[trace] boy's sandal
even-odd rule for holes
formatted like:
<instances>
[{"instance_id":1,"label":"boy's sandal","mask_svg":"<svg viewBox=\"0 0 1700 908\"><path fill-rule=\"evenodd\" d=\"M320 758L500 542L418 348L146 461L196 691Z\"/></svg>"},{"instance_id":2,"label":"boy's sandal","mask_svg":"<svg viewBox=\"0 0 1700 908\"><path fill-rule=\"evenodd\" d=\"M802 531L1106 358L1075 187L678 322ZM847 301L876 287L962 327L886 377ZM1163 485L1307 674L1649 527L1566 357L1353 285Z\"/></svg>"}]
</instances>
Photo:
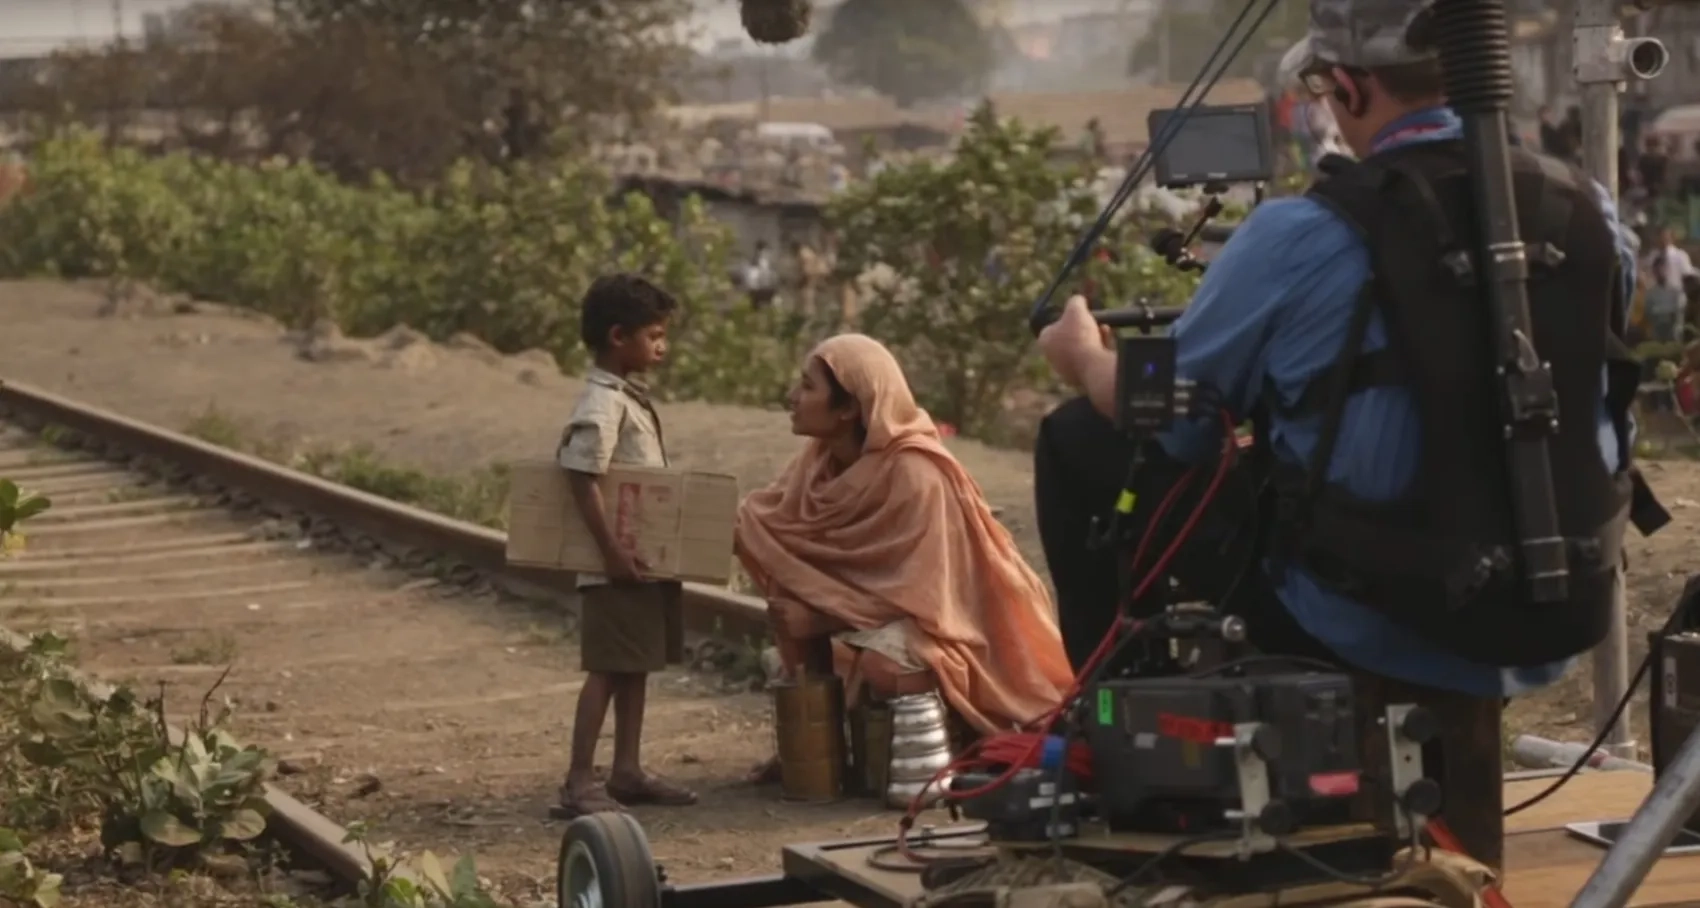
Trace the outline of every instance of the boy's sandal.
<instances>
[{"instance_id":1,"label":"boy's sandal","mask_svg":"<svg viewBox=\"0 0 1700 908\"><path fill-rule=\"evenodd\" d=\"M607 794L624 805L690 806L697 802L698 796L692 791L656 775L648 775L636 784L610 783L607 787Z\"/></svg>"},{"instance_id":2,"label":"boy's sandal","mask_svg":"<svg viewBox=\"0 0 1700 908\"><path fill-rule=\"evenodd\" d=\"M565 784L560 788L558 794L558 804L550 810L551 817L570 820L596 813L611 812L624 812L624 806L611 795L602 783L597 785L576 796Z\"/></svg>"}]
</instances>

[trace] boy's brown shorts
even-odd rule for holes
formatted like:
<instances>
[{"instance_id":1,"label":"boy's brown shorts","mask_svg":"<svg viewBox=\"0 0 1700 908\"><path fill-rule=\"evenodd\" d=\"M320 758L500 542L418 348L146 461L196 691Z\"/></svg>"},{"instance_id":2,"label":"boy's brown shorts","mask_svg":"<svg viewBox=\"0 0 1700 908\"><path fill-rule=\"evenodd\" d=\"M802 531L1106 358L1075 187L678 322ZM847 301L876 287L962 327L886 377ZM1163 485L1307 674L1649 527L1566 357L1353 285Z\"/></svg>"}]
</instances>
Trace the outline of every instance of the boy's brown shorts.
<instances>
[{"instance_id":1,"label":"boy's brown shorts","mask_svg":"<svg viewBox=\"0 0 1700 908\"><path fill-rule=\"evenodd\" d=\"M683 636L680 583L658 581L638 584L606 584L581 589L581 670L589 672L634 674L656 672L683 661Z\"/></svg>"}]
</instances>

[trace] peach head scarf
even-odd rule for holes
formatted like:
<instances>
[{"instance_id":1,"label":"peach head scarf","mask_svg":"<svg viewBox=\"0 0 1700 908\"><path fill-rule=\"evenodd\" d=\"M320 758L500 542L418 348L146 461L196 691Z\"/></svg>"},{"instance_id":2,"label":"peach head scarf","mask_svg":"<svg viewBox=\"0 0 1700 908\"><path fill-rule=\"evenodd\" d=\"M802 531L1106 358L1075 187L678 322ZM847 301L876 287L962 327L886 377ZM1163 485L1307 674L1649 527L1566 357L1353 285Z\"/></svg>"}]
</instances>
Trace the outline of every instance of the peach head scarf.
<instances>
[{"instance_id":1,"label":"peach head scarf","mask_svg":"<svg viewBox=\"0 0 1700 908\"><path fill-rule=\"evenodd\" d=\"M942 443L933 421L917 404L896 359L881 343L861 334L846 334L827 339L813 351L859 404L866 437L861 458L839 473L821 441L812 439L771 486L748 496L740 506L735 548L744 567L769 598L788 598L832 616L861 632L903 622L910 654L933 672L945 697L964 719L982 731L1004 730L1039 718L1058 703L1072 679L1048 589L1021 556L1010 534L994 517L979 487Z\"/></svg>"}]
</instances>

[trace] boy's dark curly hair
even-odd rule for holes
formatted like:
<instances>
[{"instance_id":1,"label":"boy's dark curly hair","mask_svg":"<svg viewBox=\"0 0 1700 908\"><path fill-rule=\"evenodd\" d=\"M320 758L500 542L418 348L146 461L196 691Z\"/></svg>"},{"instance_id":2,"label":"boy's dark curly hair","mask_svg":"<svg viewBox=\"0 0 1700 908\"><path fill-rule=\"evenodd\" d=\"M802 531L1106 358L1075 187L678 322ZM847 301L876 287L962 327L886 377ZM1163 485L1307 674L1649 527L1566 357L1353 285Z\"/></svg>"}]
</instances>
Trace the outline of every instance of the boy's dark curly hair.
<instances>
[{"instance_id":1,"label":"boy's dark curly hair","mask_svg":"<svg viewBox=\"0 0 1700 908\"><path fill-rule=\"evenodd\" d=\"M678 308L677 299L644 277L629 273L616 273L595 279L581 301L581 339L592 352L600 352L607 346L611 330L617 326L629 334L668 319Z\"/></svg>"}]
</instances>

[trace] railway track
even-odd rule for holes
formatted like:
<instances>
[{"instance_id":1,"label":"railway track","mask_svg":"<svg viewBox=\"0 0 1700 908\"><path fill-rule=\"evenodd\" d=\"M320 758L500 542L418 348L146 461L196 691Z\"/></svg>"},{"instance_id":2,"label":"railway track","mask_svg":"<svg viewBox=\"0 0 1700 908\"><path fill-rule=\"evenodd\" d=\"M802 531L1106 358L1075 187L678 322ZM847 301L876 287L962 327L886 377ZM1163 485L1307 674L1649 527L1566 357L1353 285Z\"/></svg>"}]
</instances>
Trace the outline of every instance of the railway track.
<instances>
[{"instance_id":1,"label":"railway track","mask_svg":"<svg viewBox=\"0 0 1700 908\"><path fill-rule=\"evenodd\" d=\"M274 794L274 830L287 845L313 855L344 881L363 873L362 861L341 840L345 822L367 820L382 841L452 853L474 852L488 875L548 876L561 828L545 816L566 763L571 710L582 678L559 579L511 571L503 564L503 537L12 383L0 386L0 474L53 499L53 508L29 525L25 552L0 566L0 626L19 633L56 627L75 635L82 669L102 680L164 686L169 712L187 716L228 666L221 693L238 701L237 737L269 748L289 771ZM645 748L656 769L698 788L704 803L686 810L639 812L673 878L687 881L766 870L786 841L886 830L892 819L865 805L806 807L779 804L737 782L738 772L768 747L766 698L732 691L713 673L682 671L652 680ZM689 590L687 625L736 638L762 633L760 604L714 589Z\"/></svg>"}]
</instances>

